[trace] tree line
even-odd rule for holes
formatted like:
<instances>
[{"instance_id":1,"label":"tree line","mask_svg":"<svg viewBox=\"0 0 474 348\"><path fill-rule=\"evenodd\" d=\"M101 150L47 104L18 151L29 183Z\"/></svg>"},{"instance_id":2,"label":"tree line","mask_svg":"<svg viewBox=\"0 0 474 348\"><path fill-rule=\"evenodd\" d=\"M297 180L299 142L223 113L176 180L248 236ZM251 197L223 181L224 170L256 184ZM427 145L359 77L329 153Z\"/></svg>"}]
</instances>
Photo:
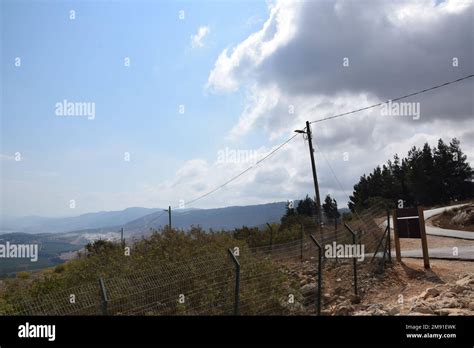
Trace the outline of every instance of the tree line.
<instances>
[{"instance_id":1,"label":"tree line","mask_svg":"<svg viewBox=\"0 0 474 348\"><path fill-rule=\"evenodd\" d=\"M467 160L467 156L462 152L459 139L453 138L448 145L440 138L436 147L431 148L427 142L421 149L414 146L409 151L407 156L401 159L397 154L382 167L378 166L368 175L363 175L355 186L348 205L352 212L364 210L375 204L383 203L389 207L395 207L401 204L406 207L419 205L430 206L473 198L474 194L473 171Z\"/></svg>"},{"instance_id":2,"label":"tree line","mask_svg":"<svg viewBox=\"0 0 474 348\"><path fill-rule=\"evenodd\" d=\"M317 218L317 205L315 200L307 195L304 199L298 201L298 203L295 207L293 202L288 202L285 215L281 219L281 225L283 226L288 225L294 223L295 219L308 218L306 217ZM324 202L322 205L322 212L323 222L337 222L341 215L338 209L337 201L328 194L325 198Z\"/></svg>"}]
</instances>

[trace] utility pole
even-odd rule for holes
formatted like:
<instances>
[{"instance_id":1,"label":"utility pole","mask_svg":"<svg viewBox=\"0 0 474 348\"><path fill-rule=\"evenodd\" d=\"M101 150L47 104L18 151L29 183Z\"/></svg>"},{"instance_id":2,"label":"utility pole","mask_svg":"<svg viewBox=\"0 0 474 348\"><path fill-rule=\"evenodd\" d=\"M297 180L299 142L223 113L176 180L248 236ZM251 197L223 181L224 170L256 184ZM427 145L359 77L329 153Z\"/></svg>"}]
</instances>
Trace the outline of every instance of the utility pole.
<instances>
[{"instance_id":1,"label":"utility pole","mask_svg":"<svg viewBox=\"0 0 474 348\"><path fill-rule=\"evenodd\" d=\"M169 224L168 224L170 231L172 227L171 222L171 206L168 207L170 208L163 210L168 212L169 222Z\"/></svg>"},{"instance_id":2,"label":"utility pole","mask_svg":"<svg viewBox=\"0 0 474 348\"><path fill-rule=\"evenodd\" d=\"M318 222L318 227L322 237L322 221L321 206L318 182L314 154L314 149L312 143L312 134L309 121L306 121L306 131L302 130L296 130L295 132L299 133L303 133L307 134L309 149L312 168L313 179L316 199L316 210Z\"/></svg>"}]
</instances>

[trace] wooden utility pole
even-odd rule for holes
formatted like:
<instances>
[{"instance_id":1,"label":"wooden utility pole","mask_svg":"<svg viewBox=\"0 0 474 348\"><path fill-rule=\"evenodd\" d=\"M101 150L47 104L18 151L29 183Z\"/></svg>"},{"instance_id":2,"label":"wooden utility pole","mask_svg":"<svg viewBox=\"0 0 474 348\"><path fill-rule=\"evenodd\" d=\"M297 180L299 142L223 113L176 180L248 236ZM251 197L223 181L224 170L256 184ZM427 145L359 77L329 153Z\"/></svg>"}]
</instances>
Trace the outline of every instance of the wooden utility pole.
<instances>
[{"instance_id":1,"label":"wooden utility pole","mask_svg":"<svg viewBox=\"0 0 474 348\"><path fill-rule=\"evenodd\" d=\"M393 212L392 217L393 215L393 221L394 235L396 254L396 258L398 262L401 262L401 252L399 236L398 231L398 224L397 209L394 209Z\"/></svg>"},{"instance_id":2,"label":"wooden utility pole","mask_svg":"<svg viewBox=\"0 0 474 348\"><path fill-rule=\"evenodd\" d=\"M170 207L166 210L167 209L163 210L168 212L169 221L169 224L168 224L170 231L172 227L171 224L171 206L168 206Z\"/></svg>"},{"instance_id":3,"label":"wooden utility pole","mask_svg":"<svg viewBox=\"0 0 474 348\"><path fill-rule=\"evenodd\" d=\"M313 178L315 192L316 198L316 205L318 222L319 230L322 236L322 222L321 205L320 198L318 181L317 176L315 160L314 155L314 149L312 143L312 134L309 121L306 121L306 133L308 137L308 142L311 161Z\"/></svg>"},{"instance_id":4,"label":"wooden utility pole","mask_svg":"<svg viewBox=\"0 0 474 348\"><path fill-rule=\"evenodd\" d=\"M168 209L169 221L169 227L170 231L172 229L171 220L171 207L170 205Z\"/></svg>"},{"instance_id":5,"label":"wooden utility pole","mask_svg":"<svg viewBox=\"0 0 474 348\"><path fill-rule=\"evenodd\" d=\"M422 207L418 207L419 222L421 239L422 249L424 262L424 266L427 270L428 269L430 268L429 255L427 239L425 226L424 213L424 208Z\"/></svg>"}]
</instances>

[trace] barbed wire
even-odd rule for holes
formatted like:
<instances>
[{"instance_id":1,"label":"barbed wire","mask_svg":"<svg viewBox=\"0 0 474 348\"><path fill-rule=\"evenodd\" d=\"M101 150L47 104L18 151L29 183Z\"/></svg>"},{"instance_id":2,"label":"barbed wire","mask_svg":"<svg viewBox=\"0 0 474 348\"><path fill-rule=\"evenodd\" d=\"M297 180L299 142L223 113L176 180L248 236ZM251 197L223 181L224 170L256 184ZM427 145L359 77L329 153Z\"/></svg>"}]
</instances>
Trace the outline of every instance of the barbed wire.
<instances>
[{"instance_id":1,"label":"barbed wire","mask_svg":"<svg viewBox=\"0 0 474 348\"><path fill-rule=\"evenodd\" d=\"M189 255L189 259L172 262L164 260L155 264L151 262L145 267L139 270L130 269L126 272L103 278L107 293L109 297L108 315L228 315L233 313L235 284L235 268L226 249L222 250L214 250L205 255L199 255L199 251ZM238 259L241 263L241 297L240 310L242 314L253 315L282 315L315 314L315 302L314 293L302 291L304 285L315 286L318 264L317 249L309 238L309 231L303 234L303 240L299 239L277 244L252 247L240 247ZM12 308L4 314L11 315L81 315L100 314L102 310L99 282L88 281L80 286L43 294L27 299L18 299ZM329 244L343 237L350 243L349 232L342 227L336 231L325 228L325 237L320 240L323 244ZM327 268L336 263L340 269L343 265L351 266L343 259L326 259L323 272L330 272ZM366 247L372 251L381 239L367 234ZM351 278L344 276L338 285L348 291L352 290ZM365 219L374 219L378 206L364 212ZM290 292L294 294L296 304L289 305L286 300ZM301 274L311 274L308 284L302 284ZM68 297L75 293L76 303L70 303ZM180 295L184 295L186 299L182 305L178 300Z\"/></svg>"}]
</instances>

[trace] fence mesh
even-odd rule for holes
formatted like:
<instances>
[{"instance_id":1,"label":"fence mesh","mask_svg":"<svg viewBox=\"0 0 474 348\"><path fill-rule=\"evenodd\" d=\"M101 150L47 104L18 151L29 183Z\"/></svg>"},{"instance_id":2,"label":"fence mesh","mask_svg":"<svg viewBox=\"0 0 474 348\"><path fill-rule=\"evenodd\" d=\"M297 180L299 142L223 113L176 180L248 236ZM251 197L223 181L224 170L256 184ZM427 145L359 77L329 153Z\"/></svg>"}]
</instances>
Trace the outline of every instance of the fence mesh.
<instances>
[{"instance_id":1,"label":"fence mesh","mask_svg":"<svg viewBox=\"0 0 474 348\"><path fill-rule=\"evenodd\" d=\"M386 238L384 234L385 210L382 206L377 206L356 214L353 220L333 225L325 225L320 230L312 220L300 222L301 233L299 239L290 242L253 247L241 247L237 253L231 249L240 264L240 274L228 250L214 250L203 255L194 255L190 261L176 262L160 262L139 270L128 267L126 271L116 275L102 278L105 289L101 289L100 281L89 281L70 289L37 294L27 300L19 300L7 309L5 315L220 315L233 315L237 306L240 315L313 315L317 313L319 295L323 314L332 314L335 298L349 298L360 292L356 287L357 278L370 276L374 271L369 257L355 262L353 258L343 258L327 253L327 246L360 244L364 246L366 255L386 247ZM314 236L321 246L321 266L319 249L310 236ZM323 283L319 284L319 267ZM354 267L358 273L355 278ZM319 293L320 284L323 292ZM236 291L239 297L236 301Z\"/></svg>"}]
</instances>

